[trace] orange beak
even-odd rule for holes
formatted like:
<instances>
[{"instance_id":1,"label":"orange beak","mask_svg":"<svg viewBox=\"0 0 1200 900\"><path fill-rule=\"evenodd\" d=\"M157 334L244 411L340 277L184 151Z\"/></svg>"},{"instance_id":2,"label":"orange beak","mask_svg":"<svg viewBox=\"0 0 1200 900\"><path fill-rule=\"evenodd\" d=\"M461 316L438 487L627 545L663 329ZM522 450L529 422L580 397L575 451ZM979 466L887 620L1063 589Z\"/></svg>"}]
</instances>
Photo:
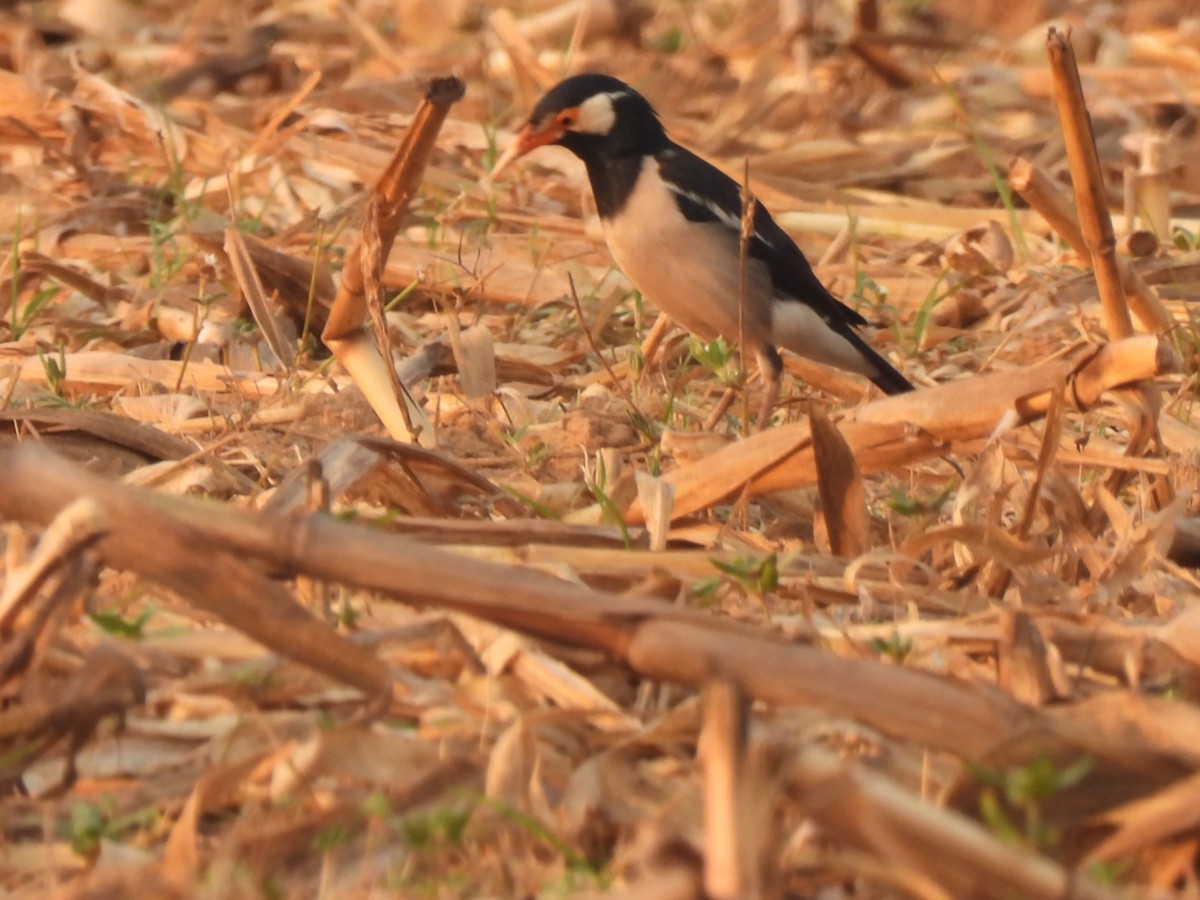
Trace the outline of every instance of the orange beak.
<instances>
[{"instance_id":1,"label":"orange beak","mask_svg":"<svg viewBox=\"0 0 1200 900\"><path fill-rule=\"evenodd\" d=\"M551 119L537 127L532 123L525 126L519 134L516 143L516 156L521 156L539 147L550 144L560 139L565 130L561 123L555 119Z\"/></svg>"},{"instance_id":2,"label":"orange beak","mask_svg":"<svg viewBox=\"0 0 1200 900\"><path fill-rule=\"evenodd\" d=\"M564 133L567 127L556 117L552 117L536 125L529 122L519 133L517 139L497 160L492 170L485 178L485 183L490 184L516 159L539 147L555 143Z\"/></svg>"}]
</instances>

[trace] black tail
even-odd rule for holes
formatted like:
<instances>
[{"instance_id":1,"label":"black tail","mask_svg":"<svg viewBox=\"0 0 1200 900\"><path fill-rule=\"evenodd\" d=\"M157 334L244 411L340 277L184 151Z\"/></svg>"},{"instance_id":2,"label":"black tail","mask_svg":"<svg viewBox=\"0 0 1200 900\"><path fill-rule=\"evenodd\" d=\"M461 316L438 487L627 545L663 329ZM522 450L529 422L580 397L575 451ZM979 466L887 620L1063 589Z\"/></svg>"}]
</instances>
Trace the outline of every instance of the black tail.
<instances>
[{"instance_id":1,"label":"black tail","mask_svg":"<svg viewBox=\"0 0 1200 900\"><path fill-rule=\"evenodd\" d=\"M844 334L856 347L875 369L875 373L868 376L872 382L888 395L894 395L914 390L914 386L880 354L863 339L854 329L846 328Z\"/></svg>"},{"instance_id":2,"label":"black tail","mask_svg":"<svg viewBox=\"0 0 1200 900\"><path fill-rule=\"evenodd\" d=\"M872 350L871 358L878 372L869 378L872 382L888 395L894 395L914 390L914 386L879 354Z\"/></svg>"}]
</instances>

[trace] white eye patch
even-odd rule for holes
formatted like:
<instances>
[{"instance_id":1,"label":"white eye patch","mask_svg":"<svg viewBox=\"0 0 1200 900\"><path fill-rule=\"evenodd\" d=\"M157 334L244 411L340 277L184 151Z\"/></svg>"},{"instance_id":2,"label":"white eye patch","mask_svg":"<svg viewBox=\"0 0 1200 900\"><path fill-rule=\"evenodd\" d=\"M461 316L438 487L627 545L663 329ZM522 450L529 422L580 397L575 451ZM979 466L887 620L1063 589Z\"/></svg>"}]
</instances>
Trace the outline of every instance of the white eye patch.
<instances>
[{"instance_id":1,"label":"white eye patch","mask_svg":"<svg viewBox=\"0 0 1200 900\"><path fill-rule=\"evenodd\" d=\"M572 130L582 133L600 135L609 134L616 120L615 101L620 98L628 95L628 91L615 91L606 93L597 94L589 98L579 106L579 117Z\"/></svg>"}]
</instances>

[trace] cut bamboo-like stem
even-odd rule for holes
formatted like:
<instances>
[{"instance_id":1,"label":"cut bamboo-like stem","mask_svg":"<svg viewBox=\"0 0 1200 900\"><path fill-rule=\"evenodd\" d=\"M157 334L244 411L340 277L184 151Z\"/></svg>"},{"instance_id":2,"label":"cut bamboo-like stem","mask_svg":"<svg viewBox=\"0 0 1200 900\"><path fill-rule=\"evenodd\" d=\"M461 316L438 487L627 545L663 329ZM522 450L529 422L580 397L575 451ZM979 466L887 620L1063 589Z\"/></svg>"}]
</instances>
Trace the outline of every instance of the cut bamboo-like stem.
<instances>
[{"instance_id":1,"label":"cut bamboo-like stem","mask_svg":"<svg viewBox=\"0 0 1200 900\"><path fill-rule=\"evenodd\" d=\"M364 330L370 313L367 278L376 278L392 246L402 218L418 189L439 132L452 105L463 96L464 84L456 77L433 79L404 139L372 192L371 211L364 233L347 254L339 288L321 338L355 380L393 438L411 442L417 429L427 440L433 436L430 428L413 428L412 407L406 408L402 392L396 390L390 355L382 353ZM382 320L382 310L376 310L375 319Z\"/></svg>"},{"instance_id":2,"label":"cut bamboo-like stem","mask_svg":"<svg viewBox=\"0 0 1200 900\"><path fill-rule=\"evenodd\" d=\"M1070 200L1049 176L1027 159L1018 156L1010 165L1008 176L1010 184L1032 208L1036 210L1059 237L1066 242L1077 256L1087 260L1090 256L1088 246L1080 229L1075 211Z\"/></svg>"},{"instance_id":3,"label":"cut bamboo-like stem","mask_svg":"<svg viewBox=\"0 0 1200 900\"><path fill-rule=\"evenodd\" d=\"M748 851L752 836L746 833L745 795L750 788L745 774L749 725L749 705L739 685L731 679L716 679L707 686L704 695L704 724L698 748L704 777L705 837L704 875L706 894L716 900L730 900L760 896L753 879L752 853Z\"/></svg>"},{"instance_id":4,"label":"cut bamboo-like stem","mask_svg":"<svg viewBox=\"0 0 1200 900\"><path fill-rule=\"evenodd\" d=\"M1169 176L1165 159L1167 148L1165 139L1157 134L1147 138L1142 146L1136 180L1138 205L1143 226L1161 239L1166 239L1170 233L1171 208L1169 194Z\"/></svg>"},{"instance_id":5,"label":"cut bamboo-like stem","mask_svg":"<svg viewBox=\"0 0 1200 900\"><path fill-rule=\"evenodd\" d=\"M1122 237L1119 244L1119 249L1124 255L1141 258L1151 257L1159 250L1160 242L1154 232L1146 230L1135 230ZM1129 285L1127 280L1127 290Z\"/></svg>"},{"instance_id":6,"label":"cut bamboo-like stem","mask_svg":"<svg viewBox=\"0 0 1200 900\"><path fill-rule=\"evenodd\" d=\"M368 403L379 417L389 435L395 440L411 442L415 436L421 438L423 443L433 437L431 427L420 428L420 435L414 434L422 422L429 422L423 412L405 397L398 398L393 386L390 358L386 359L380 354L377 344L363 328L343 339L325 341L348 374L359 387ZM401 407L401 403L408 404L406 409Z\"/></svg>"},{"instance_id":7,"label":"cut bamboo-like stem","mask_svg":"<svg viewBox=\"0 0 1200 900\"><path fill-rule=\"evenodd\" d=\"M1046 174L1024 158L1016 158L1009 168L1009 183L1070 247L1081 258L1090 260L1090 253L1069 197ZM1126 290L1129 307L1145 329L1157 333L1164 333L1173 329L1177 323L1153 289L1125 259L1116 256L1116 263Z\"/></svg>"},{"instance_id":8,"label":"cut bamboo-like stem","mask_svg":"<svg viewBox=\"0 0 1200 900\"><path fill-rule=\"evenodd\" d=\"M1133 232L1137 227L1137 197L1138 189L1136 168L1132 166L1125 166L1122 171L1123 190L1122 195L1123 215L1126 232Z\"/></svg>"},{"instance_id":9,"label":"cut bamboo-like stem","mask_svg":"<svg viewBox=\"0 0 1200 900\"><path fill-rule=\"evenodd\" d=\"M1102 172L1070 39L1051 27L1048 33L1047 43L1056 101L1070 165L1081 229L1087 244L1100 298L1103 322L1110 341L1130 337L1134 332L1123 284L1130 268L1126 265L1123 273L1116 254L1116 243L1110 214L1106 202ZM1136 387L1144 395L1146 408L1158 410L1160 406L1156 385L1148 383ZM1172 328L1173 320L1150 307L1145 312L1159 320L1152 327L1164 331ZM1157 429L1157 413L1148 429L1151 434ZM1131 441L1128 449L1133 452L1136 445ZM1123 473L1114 473L1114 478L1123 478Z\"/></svg>"},{"instance_id":10,"label":"cut bamboo-like stem","mask_svg":"<svg viewBox=\"0 0 1200 900\"><path fill-rule=\"evenodd\" d=\"M1060 122L1064 135L1082 233L1087 245L1100 296L1105 329L1111 340L1130 337L1133 330L1117 263L1115 237L1105 197L1102 173L1073 50L1068 36L1051 27L1048 34L1047 44Z\"/></svg>"}]
</instances>

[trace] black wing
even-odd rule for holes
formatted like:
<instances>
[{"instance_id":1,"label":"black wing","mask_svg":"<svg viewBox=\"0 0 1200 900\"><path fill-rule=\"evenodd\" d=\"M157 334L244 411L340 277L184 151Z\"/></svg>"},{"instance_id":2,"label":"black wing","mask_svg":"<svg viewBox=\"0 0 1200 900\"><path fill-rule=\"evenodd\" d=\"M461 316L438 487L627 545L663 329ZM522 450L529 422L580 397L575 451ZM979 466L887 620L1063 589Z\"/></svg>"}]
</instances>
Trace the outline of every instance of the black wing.
<instances>
[{"instance_id":1,"label":"black wing","mask_svg":"<svg viewBox=\"0 0 1200 900\"><path fill-rule=\"evenodd\" d=\"M836 326L861 326L867 321L857 312L833 297L816 276L804 255L761 203L756 203L754 220L755 231L748 248L750 256L766 264L774 288L781 294L808 304L828 323L843 332L850 330ZM661 177L671 186L678 207L683 215L691 221L720 223L730 229L735 239L739 238L741 229L742 191L737 182L701 158L676 145L657 155Z\"/></svg>"}]
</instances>

